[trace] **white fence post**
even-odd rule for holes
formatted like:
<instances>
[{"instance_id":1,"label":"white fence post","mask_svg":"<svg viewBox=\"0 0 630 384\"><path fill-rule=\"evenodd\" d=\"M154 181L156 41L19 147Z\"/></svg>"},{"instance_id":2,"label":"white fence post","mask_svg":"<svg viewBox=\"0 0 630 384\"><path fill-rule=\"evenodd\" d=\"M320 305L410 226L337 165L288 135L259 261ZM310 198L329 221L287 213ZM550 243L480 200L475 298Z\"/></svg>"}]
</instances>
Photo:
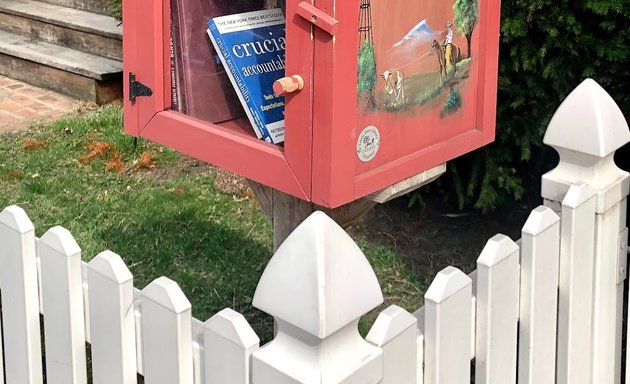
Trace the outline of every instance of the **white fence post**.
<instances>
[{"instance_id":1,"label":"white fence post","mask_svg":"<svg viewBox=\"0 0 630 384\"><path fill-rule=\"evenodd\" d=\"M165 277L159 277L142 290L142 302L141 306L142 316L143 372L146 384L188 384L193 383L192 329L191 304L175 282Z\"/></svg>"},{"instance_id":2,"label":"white fence post","mask_svg":"<svg viewBox=\"0 0 630 384\"><path fill-rule=\"evenodd\" d=\"M366 337L367 341L383 349L384 365L383 380L380 384L415 384L417 381L417 362L418 338L417 321L415 317L396 305L392 305L380 314Z\"/></svg>"},{"instance_id":3,"label":"white fence post","mask_svg":"<svg viewBox=\"0 0 630 384\"><path fill-rule=\"evenodd\" d=\"M130 384L137 384L136 359L136 345L133 290L133 277L129 270L120 257L109 251L105 251L96 256L88 265L89 300L91 304L90 318L92 357L92 374L94 384L107 384L111 383Z\"/></svg>"},{"instance_id":4,"label":"white fence post","mask_svg":"<svg viewBox=\"0 0 630 384\"><path fill-rule=\"evenodd\" d=\"M239 313L231 309L224 309L211 318L204 325L205 378L205 384L250 384L250 362L252 353L258 349L260 340L244 317Z\"/></svg>"},{"instance_id":5,"label":"white fence post","mask_svg":"<svg viewBox=\"0 0 630 384\"><path fill-rule=\"evenodd\" d=\"M521 279L519 329L519 362L518 383L528 384L551 383L555 382L557 303L559 256L559 218L550 208L541 206L532 211L525 224L522 231L521 260Z\"/></svg>"},{"instance_id":6,"label":"white fence post","mask_svg":"<svg viewBox=\"0 0 630 384\"><path fill-rule=\"evenodd\" d=\"M4 340L5 371L7 384L41 384L43 380L42 372L38 289L34 226L24 211L16 206L11 206L0 212L0 286L2 298L2 309Z\"/></svg>"},{"instance_id":7,"label":"white fence post","mask_svg":"<svg viewBox=\"0 0 630 384\"><path fill-rule=\"evenodd\" d=\"M470 383L470 361L472 337L471 330L472 312L471 308L472 290L472 280L457 268L449 266L440 271L425 294L425 328L424 332L425 352L425 372L424 381L428 384L438 384L442 383L457 384Z\"/></svg>"},{"instance_id":8,"label":"white fence post","mask_svg":"<svg viewBox=\"0 0 630 384\"><path fill-rule=\"evenodd\" d=\"M278 326L278 332L274 340L254 353L252 383L257 384L337 383L352 384L378 384L383 376L383 358L381 349L366 342L358 333L358 322L361 316L382 303L383 298L376 276L362 252L347 234L333 221L322 212L315 212L299 226L295 230L278 249L266 268L259 282L253 301L254 306L274 316Z\"/></svg>"},{"instance_id":9,"label":"white fence post","mask_svg":"<svg viewBox=\"0 0 630 384\"><path fill-rule=\"evenodd\" d=\"M509 237L502 235L496 235L487 242L477 262L476 303L476 337L475 384L492 383L499 384L516 382L517 342L517 330L519 306L520 281L519 260L519 248Z\"/></svg>"},{"instance_id":10,"label":"white fence post","mask_svg":"<svg viewBox=\"0 0 630 384\"><path fill-rule=\"evenodd\" d=\"M572 185L562 203L560 270L559 286L558 325L557 384L586 384L592 382L592 337L591 332L592 322L594 259L595 194L586 184Z\"/></svg>"},{"instance_id":11,"label":"white fence post","mask_svg":"<svg viewBox=\"0 0 630 384\"><path fill-rule=\"evenodd\" d=\"M64 228L57 226L47 231L41 238L39 242L39 250L42 279L42 297L44 313L44 324L46 363L46 382L53 384L76 384L85 383L87 379L86 364L85 324L83 302L81 250L71 234Z\"/></svg>"},{"instance_id":12,"label":"white fence post","mask_svg":"<svg viewBox=\"0 0 630 384\"><path fill-rule=\"evenodd\" d=\"M620 382L623 296L623 286L627 256L620 247L626 228L626 199L628 194L629 174L617 168L614 162L614 152L630 141L627 123L621 111L604 89L591 79L587 79L570 94L558 109L550 123L543 142L551 146L559 153L560 159L558 166L542 177L542 194L546 204L557 209L572 184L587 183L597 194L595 226L595 255L594 300L592 334L593 339L592 382L616 384Z\"/></svg>"}]
</instances>

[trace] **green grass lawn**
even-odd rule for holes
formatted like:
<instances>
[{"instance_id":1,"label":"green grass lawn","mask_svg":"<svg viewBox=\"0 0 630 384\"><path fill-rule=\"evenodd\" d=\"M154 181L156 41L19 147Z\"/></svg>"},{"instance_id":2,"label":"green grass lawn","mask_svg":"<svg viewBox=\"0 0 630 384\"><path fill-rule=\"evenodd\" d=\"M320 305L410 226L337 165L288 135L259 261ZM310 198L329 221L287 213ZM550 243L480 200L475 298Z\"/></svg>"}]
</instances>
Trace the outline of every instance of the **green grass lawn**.
<instances>
[{"instance_id":1,"label":"green grass lawn","mask_svg":"<svg viewBox=\"0 0 630 384\"><path fill-rule=\"evenodd\" d=\"M214 185L215 173L213 169L158 145L142 140L135 147L133 139L122 132L122 112L117 106L107 106L98 110L26 131L0 134L0 208L15 204L24 208L35 225L37 235L41 236L49 227L60 225L70 230L83 250L83 257L86 262L105 249L118 253L128 265L135 278L135 286L141 288L157 277L164 275L178 282L193 305L193 315L204 321L222 308L230 307L244 314L252 326L266 340L271 333L270 318L251 307L251 300L259 277L272 254L271 230L259 208L247 195L233 195L219 191ZM389 249L368 247L365 239L357 239L377 273L386 298L386 306L393 303L413 311L421 305L424 281L413 275L404 263ZM363 333L374 317L372 313L362 325Z\"/></svg>"}]
</instances>

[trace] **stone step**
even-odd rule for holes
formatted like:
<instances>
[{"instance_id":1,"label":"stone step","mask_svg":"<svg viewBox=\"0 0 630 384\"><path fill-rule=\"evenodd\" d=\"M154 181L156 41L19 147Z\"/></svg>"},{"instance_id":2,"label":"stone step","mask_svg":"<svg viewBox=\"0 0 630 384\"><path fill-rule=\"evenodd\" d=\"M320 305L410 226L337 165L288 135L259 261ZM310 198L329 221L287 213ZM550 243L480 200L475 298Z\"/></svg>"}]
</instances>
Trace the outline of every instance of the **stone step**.
<instances>
[{"instance_id":1,"label":"stone step","mask_svg":"<svg viewBox=\"0 0 630 384\"><path fill-rule=\"evenodd\" d=\"M0 0L0 29L50 43L122 61L122 27L111 17L34 0Z\"/></svg>"},{"instance_id":2,"label":"stone step","mask_svg":"<svg viewBox=\"0 0 630 384\"><path fill-rule=\"evenodd\" d=\"M49 3L54 4L70 8L78 9L100 14L105 15L110 15L110 10L106 0L41 0Z\"/></svg>"},{"instance_id":3,"label":"stone step","mask_svg":"<svg viewBox=\"0 0 630 384\"><path fill-rule=\"evenodd\" d=\"M27 37L0 30L0 74L77 98L96 102L100 104L114 100L122 96L122 62L67 48L44 42L33 41Z\"/></svg>"}]
</instances>

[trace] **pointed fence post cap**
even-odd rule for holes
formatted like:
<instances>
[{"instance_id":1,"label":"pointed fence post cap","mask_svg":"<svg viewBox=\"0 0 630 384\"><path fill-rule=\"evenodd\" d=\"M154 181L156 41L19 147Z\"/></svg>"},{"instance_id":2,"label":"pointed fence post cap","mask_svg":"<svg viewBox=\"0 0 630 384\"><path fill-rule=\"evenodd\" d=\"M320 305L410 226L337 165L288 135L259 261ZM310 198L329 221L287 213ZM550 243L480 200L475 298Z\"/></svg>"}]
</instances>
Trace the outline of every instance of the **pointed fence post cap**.
<instances>
[{"instance_id":1,"label":"pointed fence post cap","mask_svg":"<svg viewBox=\"0 0 630 384\"><path fill-rule=\"evenodd\" d=\"M174 281L166 277L162 276L153 281L141 291L143 297L161 305L168 310L177 314L180 314L191 309L191 304L182 291L178 284Z\"/></svg>"},{"instance_id":2,"label":"pointed fence post cap","mask_svg":"<svg viewBox=\"0 0 630 384\"><path fill-rule=\"evenodd\" d=\"M120 256L112 251L107 250L100 253L88 263L88 269L105 277L111 281L122 284L133 280L133 276Z\"/></svg>"},{"instance_id":3,"label":"pointed fence post cap","mask_svg":"<svg viewBox=\"0 0 630 384\"><path fill-rule=\"evenodd\" d=\"M47 231L40 239L39 246L45 245L61 254L68 256L73 256L81 253L81 249L69 231L61 226L55 226Z\"/></svg>"},{"instance_id":4,"label":"pointed fence post cap","mask_svg":"<svg viewBox=\"0 0 630 384\"><path fill-rule=\"evenodd\" d=\"M561 148L575 151L603 158L613 153L630 141L630 134L627 123L622 112L612 98L598 83L591 79L586 79L574 90L568 96L555 113L547 129L543 142L557 149Z\"/></svg>"},{"instance_id":5,"label":"pointed fence post cap","mask_svg":"<svg viewBox=\"0 0 630 384\"><path fill-rule=\"evenodd\" d=\"M383 302L383 298L379 283L369 263L360 249L341 227L322 212L315 212L296 228L275 253L262 275L256 290L253 301L255 307L316 337L323 339L356 320Z\"/></svg>"},{"instance_id":6,"label":"pointed fence post cap","mask_svg":"<svg viewBox=\"0 0 630 384\"><path fill-rule=\"evenodd\" d=\"M20 233L24 234L31 231L34 231L34 226L25 211L20 207L14 205L6 208L0 212L0 224L3 224L10 228L14 229Z\"/></svg>"}]
</instances>

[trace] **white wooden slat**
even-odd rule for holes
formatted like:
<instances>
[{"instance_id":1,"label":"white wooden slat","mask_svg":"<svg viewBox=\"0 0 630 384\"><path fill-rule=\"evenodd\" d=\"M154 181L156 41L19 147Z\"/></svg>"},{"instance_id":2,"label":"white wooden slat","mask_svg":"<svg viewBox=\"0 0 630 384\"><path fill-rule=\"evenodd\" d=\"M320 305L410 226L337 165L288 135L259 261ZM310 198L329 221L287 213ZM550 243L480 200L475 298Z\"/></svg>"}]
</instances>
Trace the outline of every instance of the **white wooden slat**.
<instances>
[{"instance_id":1,"label":"white wooden slat","mask_svg":"<svg viewBox=\"0 0 630 384\"><path fill-rule=\"evenodd\" d=\"M204 341L203 343L204 335L204 323L193 317L192 322L192 336L193 358L193 366L194 384L203 384L205 379L204 372L205 368L204 357Z\"/></svg>"},{"instance_id":2,"label":"white wooden slat","mask_svg":"<svg viewBox=\"0 0 630 384\"><path fill-rule=\"evenodd\" d=\"M525 384L554 383L555 377L556 329L559 256L559 218L550 208L541 206L532 211L522 230L521 263L521 282L519 324L519 362L518 383Z\"/></svg>"},{"instance_id":3,"label":"white wooden slat","mask_svg":"<svg viewBox=\"0 0 630 384\"><path fill-rule=\"evenodd\" d=\"M137 384L136 361L135 326L133 298L133 276L121 258L113 252L105 251L96 256L88 265L89 300L91 304L90 323L92 338L91 348L92 352L92 375L94 384L107 384L111 383L128 384Z\"/></svg>"},{"instance_id":4,"label":"white wooden slat","mask_svg":"<svg viewBox=\"0 0 630 384\"><path fill-rule=\"evenodd\" d=\"M602 213L596 215L595 228L595 266L594 289L593 326L593 382L600 383L620 383L621 377L621 353L623 310L623 292L624 280L618 282L618 259L621 249L620 244L622 236L625 230L626 214L626 199Z\"/></svg>"},{"instance_id":5,"label":"white wooden slat","mask_svg":"<svg viewBox=\"0 0 630 384\"><path fill-rule=\"evenodd\" d=\"M2 334L2 319L0 315L0 384L4 384L4 364L3 362L4 358L2 343L3 345ZM0 281L0 283L0 288L2 285Z\"/></svg>"},{"instance_id":6,"label":"white wooden slat","mask_svg":"<svg viewBox=\"0 0 630 384\"><path fill-rule=\"evenodd\" d=\"M471 318L471 302L472 294L471 279L455 267L447 267L437 275L425 295L425 374L424 378L426 384L461 384L470 382Z\"/></svg>"},{"instance_id":7,"label":"white wooden slat","mask_svg":"<svg viewBox=\"0 0 630 384\"><path fill-rule=\"evenodd\" d=\"M2 310L4 337L5 376L7 384L42 384L42 375L38 288L34 226L24 211L15 205L3 210L0 214L0 277L2 301Z\"/></svg>"},{"instance_id":8,"label":"white wooden slat","mask_svg":"<svg viewBox=\"0 0 630 384\"><path fill-rule=\"evenodd\" d=\"M417 364L416 373L417 371L416 378L416 384L424 384L424 336L418 329L417 341L416 339L417 349L417 358L416 362Z\"/></svg>"},{"instance_id":9,"label":"white wooden slat","mask_svg":"<svg viewBox=\"0 0 630 384\"><path fill-rule=\"evenodd\" d=\"M244 317L239 313L231 309L225 309L215 315L206 322L204 328L205 378L205 384L250 384L250 363L252 353L258 349L260 340Z\"/></svg>"},{"instance_id":10,"label":"white wooden slat","mask_svg":"<svg viewBox=\"0 0 630 384\"><path fill-rule=\"evenodd\" d=\"M46 363L46 373L47 383L54 384L58 383L77 384L86 382L85 330L83 304L81 266L81 250L72 236L66 229L57 226L47 231L40 240L39 245L42 279L42 297L44 313L44 324Z\"/></svg>"},{"instance_id":11,"label":"white wooden slat","mask_svg":"<svg viewBox=\"0 0 630 384\"><path fill-rule=\"evenodd\" d=\"M36 259L37 270L38 280L38 286L39 304L39 308L40 314L44 315L43 310L43 302L41 274L41 266L39 248L39 238L35 237Z\"/></svg>"},{"instance_id":12,"label":"white wooden slat","mask_svg":"<svg viewBox=\"0 0 630 384\"><path fill-rule=\"evenodd\" d=\"M81 267L82 274L82 280L83 302L84 309L85 329L85 337L87 342L91 344L90 307L89 293L88 278L88 264L82 261L82 269Z\"/></svg>"},{"instance_id":13,"label":"white wooden slat","mask_svg":"<svg viewBox=\"0 0 630 384\"><path fill-rule=\"evenodd\" d=\"M396 305L392 305L380 313L366 338L367 341L383 349L384 364L382 384L415 384L417 380L417 350L418 346L417 333L417 321L415 317Z\"/></svg>"},{"instance_id":14,"label":"white wooden slat","mask_svg":"<svg viewBox=\"0 0 630 384\"><path fill-rule=\"evenodd\" d=\"M516 383L517 341L517 332L519 300L519 247L505 235L496 235L488 241L477 261L476 304L476 337L475 384L491 383L495 384Z\"/></svg>"},{"instance_id":15,"label":"white wooden slat","mask_svg":"<svg viewBox=\"0 0 630 384\"><path fill-rule=\"evenodd\" d=\"M626 357L625 364L626 362L625 368L626 366L625 375L625 383L630 383L630 353L626 352ZM626 265L628 264L628 231L626 228L625 235L625 241L620 245L625 248L626 256ZM630 337L626 337L626 351L630 351ZM626 335L630 335L630 321L627 321ZM629 309L630 307L630 293L627 298L628 302L627 303ZM628 271L626 266L626 279L629 272Z\"/></svg>"},{"instance_id":16,"label":"white wooden slat","mask_svg":"<svg viewBox=\"0 0 630 384\"><path fill-rule=\"evenodd\" d=\"M165 277L159 277L142 290L142 354L145 383L150 384L188 384L193 383L192 330L191 304L176 283Z\"/></svg>"},{"instance_id":17,"label":"white wooden slat","mask_svg":"<svg viewBox=\"0 0 630 384\"><path fill-rule=\"evenodd\" d=\"M142 291L134 288L134 318L136 341L136 359L137 371L140 375L144 375L144 371L143 350L144 346L142 336Z\"/></svg>"},{"instance_id":18,"label":"white wooden slat","mask_svg":"<svg viewBox=\"0 0 630 384\"><path fill-rule=\"evenodd\" d=\"M592 340L591 336L593 301L594 236L595 214L595 193L585 184L571 186L562 204L561 237L558 310L557 384L571 384L592 383Z\"/></svg>"},{"instance_id":19,"label":"white wooden slat","mask_svg":"<svg viewBox=\"0 0 630 384\"><path fill-rule=\"evenodd\" d=\"M470 360L474 359L476 355L476 334L477 312L476 314L477 302L476 294L477 288L477 271L476 269L467 275L471 280L472 295L471 300L471 343Z\"/></svg>"}]
</instances>

